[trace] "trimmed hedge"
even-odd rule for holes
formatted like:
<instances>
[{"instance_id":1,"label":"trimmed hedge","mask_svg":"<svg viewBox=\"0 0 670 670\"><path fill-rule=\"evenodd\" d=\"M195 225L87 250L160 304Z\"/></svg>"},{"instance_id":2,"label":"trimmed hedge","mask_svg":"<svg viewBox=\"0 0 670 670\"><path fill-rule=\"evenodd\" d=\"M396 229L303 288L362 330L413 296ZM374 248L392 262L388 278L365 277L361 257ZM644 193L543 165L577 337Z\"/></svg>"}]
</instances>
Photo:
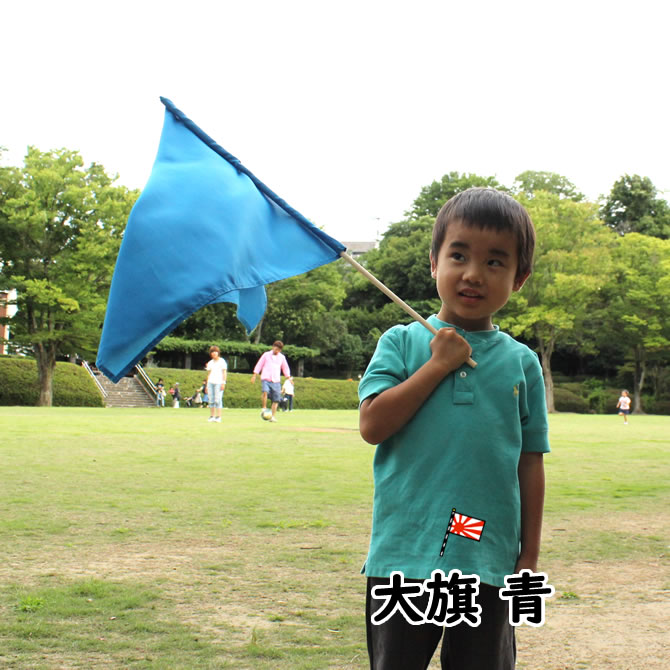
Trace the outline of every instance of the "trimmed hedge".
<instances>
[{"instance_id":1,"label":"trimmed hedge","mask_svg":"<svg viewBox=\"0 0 670 670\"><path fill-rule=\"evenodd\" d=\"M578 395L565 388L555 387L554 390L554 397L555 409L560 412L589 413L590 409L588 402Z\"/></svg>"},{"instance_id":2,"label":"trimmed hedge","mask_svg":"<svg viewBox=\"0 0 670 670\"><path fill-rule=\"evenodd\" d=\"M294 401L294 408L301 409L358 409L358 383L353 381L294 377L295 392ZM259 378L251 385L251 374L235 373L229 372L224 397L224 406L232 408L260 408L261 386ZM146 367L145 370L155 384L162 377L166 391L179 381L183 408L186 399L195 393L207 376L206 371L199 371L169 368ZM170 397L168 393L166 405Z\"/></svg>"},{"instance_id":3,"label":"trimmed hedge","mask_svg":"<svg viewBox=\"0 0 670 670\"><path fill-rule=\"evenodd\" d=\"M169 336L160 341L155 347L156 352L199 353L207 354L209 347L215 344L220 347L222 353L227 357L236 355L243 356L248 355L259 356L268 350L270 344L256 344L248 342L191 340ZM309 348L286 344L281 352L288 357L297 360L302 358L310 359L320 355L319 349Z\"/></svg>"},{"instance_id":4,"label":"trimmed hedge","mask_svg":"<svg viewBox=\"0 0 670 670\"><path fill-rule=\"evenodd\" d=\"M0 405L9 406L36 406L39 399L39 393L37 365L34 359L2 356L0 360ZM52 406L69 406L104 407L103 399L94 382L83 367L71 363L57 362L54 373Z\"/></svg>"}]
</instances>

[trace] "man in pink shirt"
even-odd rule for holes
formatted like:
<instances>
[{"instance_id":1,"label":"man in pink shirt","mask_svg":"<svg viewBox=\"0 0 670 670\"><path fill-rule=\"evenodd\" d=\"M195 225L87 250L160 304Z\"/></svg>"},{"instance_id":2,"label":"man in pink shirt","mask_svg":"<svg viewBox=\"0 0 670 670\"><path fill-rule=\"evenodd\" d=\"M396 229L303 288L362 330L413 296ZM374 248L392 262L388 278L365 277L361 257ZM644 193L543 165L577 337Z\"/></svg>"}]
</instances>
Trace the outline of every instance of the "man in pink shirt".
<instances>
[{"instance_id":1,"label":"man in pink shirt","mask_svg":"<svg viewBox=\"0 0 670 670\"><path fill-rule=\"evenodd\" d=\"M290 370L285 356L280 352L283 348L283 343L278 340L273 343L271 351L267 351L261 356L254 369L251 382L255 383L256 377L259 373L261 377L262 399L262 408L266 410L268 394L270 394L272 417L269 421L276 422L276 411L278 404L281 399L281 372L287 378L291 376Z\"/></svg>"}]
</instances>

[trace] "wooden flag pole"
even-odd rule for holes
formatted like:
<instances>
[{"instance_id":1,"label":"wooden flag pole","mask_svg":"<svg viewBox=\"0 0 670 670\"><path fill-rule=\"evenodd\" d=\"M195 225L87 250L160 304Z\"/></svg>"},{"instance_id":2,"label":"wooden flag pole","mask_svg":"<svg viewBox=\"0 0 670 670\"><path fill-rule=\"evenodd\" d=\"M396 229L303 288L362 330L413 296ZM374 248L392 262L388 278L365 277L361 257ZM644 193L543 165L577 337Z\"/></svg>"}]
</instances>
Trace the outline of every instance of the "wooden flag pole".
<instances>
[{"instance_id":1,"label":"wooden flag pole","mask_svg":"<svg viewBox=\"0 0 670 670\"><path fill-rule=\"evenodd\" d=\"M348 254L342 250L339 255L354 267L360 273L367 278L367 279L417 321L427 328L433 335L437 335L437 330L426 320L388 288ZM477 364L472 358L468 358L467 363L474 368Z\"/></svg>"}]
</instances>

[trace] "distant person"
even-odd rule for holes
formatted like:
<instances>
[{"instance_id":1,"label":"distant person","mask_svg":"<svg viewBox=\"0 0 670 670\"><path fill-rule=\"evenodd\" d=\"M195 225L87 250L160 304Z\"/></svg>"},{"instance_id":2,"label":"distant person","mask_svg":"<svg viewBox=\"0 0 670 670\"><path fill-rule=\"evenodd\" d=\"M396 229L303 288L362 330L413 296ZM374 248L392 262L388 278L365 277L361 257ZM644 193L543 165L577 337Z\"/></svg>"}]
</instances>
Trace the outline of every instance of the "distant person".
<instances>
[{"instance_id":1,"label":"distant person","mask_svg":"<svg viewBox=\"0 0 670 670\"><path fill-rule=\"evenodd\" d=\"M624 425L628 425L628 417L630 413L631 399L627 390L622 390L621 395L617 403L618 415L624 417Z\"/></svg>"},{"instance_id":2,"label":"distant person","mask_svg":"<svg viewBox=\"0 0 670 670\"><path fill-rule=\"evenodd\" d=\"M207 379L207 394L210 410L210 417L207 421L220 423L224 391L227 380L227 363L220 355L220 350L218 346L214 345L209 348L210 360L205 367L209 373Z\"/></svg>"},{"instance_id":3,"label":"distant person","mask_svg":"<svg viewBox=\"0 0 670 670\"><path fill-rule=\"evenodd\" d=\"M179 383L176 381L172 389L173 404L173 408L179 408L180 406L181 395L180 392Z\"/></svg>"},{"instance_id":4,"label":"distant person","mask_svg":"<svg viewBox=\"0 0 670 670\"><path fill-rule=\"evenodd\" d=\"M383 334L359 386L361 435L366 442L377 445L373 463L375 485L371 539L364 572L368 579L366 617L367 642L372 670L425 670L442 638L441 667L456 670L514 670L516 655L514 627L509 622L509 604L499 596L506 578L526 569L536 573L540 546L544 492L543 453L549 451L547 414L542 370L536 353L497 328L492 319L514 292L520 290L531 273L535 234L527 211L511 197L491 188L472 188L455 195L441 209L434 224L430 257L431 271L441 303L439 312L428 319L438 334L434 335L419 322L394 326ZM424 618L411 625L400 610L390 610L380 591L397 585L399 573L406 582L422 582L424 586L440 569L446 577L453 571L480 578L475 604L481 607L480 620L472 626L466 620L452 627L432 623L438 608L427 590L411 600ZM474 369L467 364L470 355L478 363Z\"/></svg>"},{"instance_id":5,"label":"distant person","mask_svg":"<svg viewBox=\"0 0 670 670\"><path fill-rule=\"evenodd\" d=\"M165 396L166 394L162 378L159 379L156 385L156 407L165 407Z\"/></svg>"},{"instance_id":6,"label":"distant person","mask_svg":"<svg viewBox=\"0 0 670 670\"><path fill-rule=\"evenodd\" d=\"M284 346L282 342L278 340L273 343L271 350L264 353L260 358L255 367L252 375L251 382L255 383L256 377L259 373L261 377L262 401L262 408L266 410L268 395L270 395L272 416L270 422L277 422L276 413L277 407L281 399L281 372L287 379L291 376L289 367L286 358L281 352Z\"/></svg>"},{"instance_id":7,"label":"distant person","mask_svg":"<svg viewBox=\"0 0 670 670\"><path fill-rule=\"evenodd\" d=\"M282 387L283 400L284 408L283 406L284 411L292 411L294 394L294 386L292 377L286 378Z\"/></svg>"},{"instance_id":8,"label":"distant person","mask_svg":"<svg viewBox=\"0 0 670 670\"><path fill-rule=\"evenodd\" d=\"M208 406L208 400L209 400L207 392L207 379L204 379L200 388L200 392L202 399L202 407L205 408Z\"/></svg>"}]
</instances>

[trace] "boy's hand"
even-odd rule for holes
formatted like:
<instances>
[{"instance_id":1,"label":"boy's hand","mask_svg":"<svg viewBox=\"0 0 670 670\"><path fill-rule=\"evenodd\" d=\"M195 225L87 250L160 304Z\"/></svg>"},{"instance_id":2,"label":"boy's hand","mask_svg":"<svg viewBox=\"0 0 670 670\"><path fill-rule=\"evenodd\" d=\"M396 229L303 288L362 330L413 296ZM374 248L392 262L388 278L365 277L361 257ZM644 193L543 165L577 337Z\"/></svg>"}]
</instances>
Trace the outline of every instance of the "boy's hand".
<instances>
[{"instance_id":1,"label":"boy's hand","mask_svg":"<svg viewBox=\"0 0 670 670\"><path fill-rule=\"evenodd\" d=\"M445 376L458 368L462 365L467 362L472 353L472 349L468 342L454 328L441 328L430 342L430 346L432 353L431 364L439 365L444 371Z\"/></svg>"}]
</instances>

